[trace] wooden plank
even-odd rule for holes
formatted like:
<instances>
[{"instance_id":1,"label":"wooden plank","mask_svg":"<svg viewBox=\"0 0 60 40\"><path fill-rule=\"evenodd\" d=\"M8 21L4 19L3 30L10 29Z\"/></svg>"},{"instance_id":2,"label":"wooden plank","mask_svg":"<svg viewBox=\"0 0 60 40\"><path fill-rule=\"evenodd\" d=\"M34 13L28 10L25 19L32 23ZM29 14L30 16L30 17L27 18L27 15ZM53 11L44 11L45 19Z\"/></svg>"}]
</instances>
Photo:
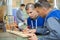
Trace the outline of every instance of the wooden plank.
<instances>
[{"instance_id":1,"label":"wooden plank","mask_svg":"<svg viewBox=\"0 0 60 40\"><path fill-rule=\"evenodd\" d=\"M8 32L19 36L24 37L28 37L28 34L24 34L23 32L18 31L6 30Z\"/></svg>"}]
</instances>

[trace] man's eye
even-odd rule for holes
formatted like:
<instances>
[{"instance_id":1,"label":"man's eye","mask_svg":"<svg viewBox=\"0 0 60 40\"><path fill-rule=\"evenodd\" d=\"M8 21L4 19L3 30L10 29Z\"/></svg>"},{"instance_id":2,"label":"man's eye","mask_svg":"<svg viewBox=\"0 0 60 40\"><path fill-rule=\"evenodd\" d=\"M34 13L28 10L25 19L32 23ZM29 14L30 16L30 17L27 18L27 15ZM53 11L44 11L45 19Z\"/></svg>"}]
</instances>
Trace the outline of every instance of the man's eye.
<instances>
[{"instance_id":1,"label":"man's eye","mask_svg":"<svg viewBox=\"0 0 60 40\"><path fill-rule=\"evenodd\" d=\"M30 13L32 13L31 11Z\"/></svg>"}]
</instances>

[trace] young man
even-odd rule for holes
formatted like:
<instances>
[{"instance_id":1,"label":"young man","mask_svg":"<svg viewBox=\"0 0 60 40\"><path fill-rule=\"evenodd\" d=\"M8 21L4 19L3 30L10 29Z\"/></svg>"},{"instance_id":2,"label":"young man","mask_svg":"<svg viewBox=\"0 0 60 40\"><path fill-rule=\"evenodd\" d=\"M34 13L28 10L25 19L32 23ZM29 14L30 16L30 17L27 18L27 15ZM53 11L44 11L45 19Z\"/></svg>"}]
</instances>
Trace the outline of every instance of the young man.
<instances>
[{"instance_id":1,"label":"young man","mask_svg":"<svg viewBox=\"0 0 60 40\"><path fill-rule=\"evenodd\" d=\"M27 20L27 24L29 29L37 29L37 27L43 27L44 22L44 18L43 18L39 16L38 15L37 11L35 9L34 4L30 3L29 2L26 6L26 11L29 16Z\"/></svg>"},{"instance_id":2,"label":"young man","mask_svg":"<svg viewBox=\"0 0 60 40\"><path fill-rule=\"evenodd\" d=\"M45 19L40 16L38 16L38 14L36 10L35 11L35 7L33 3L29 3L25 6L27 7L25 8L27 13L29 16L27 20L27 23L28 29L36 29L31 31L34 32L37 34L48 34L44 32L47 30L48 29L43 28L44 22ZM45 31L43 31L44 29ZM37 30L37 31L36 32L36 30ZM39 30L40 30L40 31L39 32Z\"/></svg>"},{"instance_id":3,"label":"young man","mask_svg":"<svg viewBox=\"0 0 60 40\"><path fill-rule=\"evenodd\" d=\"M60 30L59 32L60 28L60 10L56 9L52 9L50 4L47 2L43 2L41 3L39 2L35 4L36 9L39 13L39 14L41 17L43 12L43 16L46 17L45 20L45 25L43 26L45 26L49 29L50 33L50 34L39 39L37 38L35 34L28 35L32 37L29 38L29 40L60 40Z\"/></svg>"},{"instance_id":4,"label":"young man","mask_svg":"<svg viewBox=\"0 0 60 40\"><path fill-rule=\"evenodd\" d=\"M21 29L21 26L25 23L25 19L23 14L24 14L23 10L25 6L25 4L21 4L19 9L17 10L16 14L16 18L17 24L19 29Z\"/></svg>"}]
</instances>

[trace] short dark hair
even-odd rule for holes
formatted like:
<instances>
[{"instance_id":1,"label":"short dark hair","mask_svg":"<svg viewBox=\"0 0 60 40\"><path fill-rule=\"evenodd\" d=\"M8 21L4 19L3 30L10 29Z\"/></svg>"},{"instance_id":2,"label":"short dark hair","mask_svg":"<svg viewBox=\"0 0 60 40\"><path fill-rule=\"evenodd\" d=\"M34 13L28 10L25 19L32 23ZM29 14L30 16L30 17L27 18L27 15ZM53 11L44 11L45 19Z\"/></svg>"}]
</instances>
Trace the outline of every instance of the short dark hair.
<instances>
[{"instance_id":1,"label":"short dark hair","mask_svg":"<svg viewBox=\"0 0 60 40\"><path fill-rule=\"evenodd\" d=\"M40 7L51 8L51 6L49 2L48 2L42 1L44 2L39 2L35 3L35 8L38 7Z\"/></svg>"},{"instance_id":2,"label":"short dark hair","mask_svg":"<svg viewBox=\"0 0 60 40\"><path fill-rule=\"evenodd\" d=\"M30 8L34 9L35 7L33 3L28 3L25 8L27 10Z\"/></svg>"},{"instance_id":3,"label":"short dark hair","mask_svg":"<svg viewBox=\"0 0 60 40\"><path fill-rule=\"evenodd\" d=\"M25 4L21 4L20 6L25 6Z\"/></svg>"}]
</instances>

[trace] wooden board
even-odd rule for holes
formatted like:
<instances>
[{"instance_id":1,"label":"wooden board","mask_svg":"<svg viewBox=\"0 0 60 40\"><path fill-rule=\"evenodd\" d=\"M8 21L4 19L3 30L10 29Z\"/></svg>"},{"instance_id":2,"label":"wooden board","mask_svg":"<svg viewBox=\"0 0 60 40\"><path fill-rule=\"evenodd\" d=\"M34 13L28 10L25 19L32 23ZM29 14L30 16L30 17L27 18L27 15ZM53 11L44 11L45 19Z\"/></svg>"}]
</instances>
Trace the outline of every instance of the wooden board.
<instances>
[{"instance_id":1,"label":"wooden board","mask_svg":"<svg viewBox=\"0 0 60 40\"><path fill-rule=\"evenodd\" d=\"M27 35L29 34L25 34L22 32L18 31L6 30L8 32L19 36L24 37L29 37Z\"/></svg>"}]
</instances>

